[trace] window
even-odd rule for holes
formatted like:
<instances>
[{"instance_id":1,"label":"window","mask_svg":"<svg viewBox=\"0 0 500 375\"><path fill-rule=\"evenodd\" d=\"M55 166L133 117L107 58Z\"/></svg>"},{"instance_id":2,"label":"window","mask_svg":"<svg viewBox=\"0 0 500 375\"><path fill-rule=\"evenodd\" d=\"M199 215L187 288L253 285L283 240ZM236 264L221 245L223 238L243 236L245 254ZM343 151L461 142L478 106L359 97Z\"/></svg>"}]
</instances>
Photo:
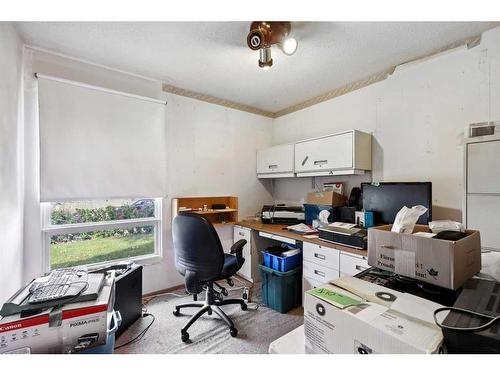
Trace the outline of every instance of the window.
<instances>
[{"instance_id":1,"label":"window","mask_svg":"<svg viewBox=\"0 0 500 375\"><path fill-rule=\"evenodd\" d=\"M121 199L73 201L42 203L45 265L47 269L109 262L132 258L136 259L161 255L161 199Z\"/></svg>"}]
</instances>

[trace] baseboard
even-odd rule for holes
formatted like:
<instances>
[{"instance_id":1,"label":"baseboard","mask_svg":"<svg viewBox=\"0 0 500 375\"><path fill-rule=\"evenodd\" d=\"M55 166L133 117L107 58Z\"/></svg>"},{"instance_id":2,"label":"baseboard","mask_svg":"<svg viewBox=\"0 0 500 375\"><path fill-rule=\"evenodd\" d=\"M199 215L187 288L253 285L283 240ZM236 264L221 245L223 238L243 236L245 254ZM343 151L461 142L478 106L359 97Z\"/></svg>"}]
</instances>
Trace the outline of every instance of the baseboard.
<instances>
[{"instance_id":1,"label":"baseboard","mask_svg":"<svg viewBox=\"0 0 500 375\"><path fill-rule=\"evenodd\" d=\"M153 292L147 293L142 296L143 298L152 297L156 295L161 294L172 292L176 290L180 289L184 287L184 284L180 284L175 286L159 290Z\"/></svg>"}]
</instances>

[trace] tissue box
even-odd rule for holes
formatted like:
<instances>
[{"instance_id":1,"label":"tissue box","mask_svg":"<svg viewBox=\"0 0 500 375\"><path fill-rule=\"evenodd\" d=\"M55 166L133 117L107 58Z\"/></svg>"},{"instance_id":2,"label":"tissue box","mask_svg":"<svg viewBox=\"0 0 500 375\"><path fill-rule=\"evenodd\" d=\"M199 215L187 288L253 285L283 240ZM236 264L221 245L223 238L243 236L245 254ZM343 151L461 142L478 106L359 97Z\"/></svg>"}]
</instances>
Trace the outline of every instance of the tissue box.
<instances>
[{"instance_id":1,"label":"tissue box","mask_svg":"<svg viewBox=\"0 0 500 375\"><path fill-rule=\"evenodd\" d=\"M311 204L322 205L342 206L346 205L347 197L343 195L337 193L333 191L325 191L321 192L309 192L307 196L307 203Z\"/></svg>"},{"instance_id":2,"label":"tissue box","mask_svg":"<svg viewBox=\"0 0 500 375\"><path fill-rule=\"evenodd\" d=\"M443 351L443 336L441 330L433 321L433 311L443 306L407 293L402 293L352 277L345 277L306 292L304 306L305 353L368 354L374 353L387 354L403 354L438 353Z\"/></svg>"},{"instance_id":3,"label":"tissue box","mask_svg":"<svg viewBox=\"0 0 500 375\"><path fill-rule=\"evenodd\" d=\"M467 236L458 241L450 241L424 237L411 234L406 234L391 232L392 225L385 225L368 229L368 264L372 266L431 284L450 289L457 289L473 276L481 270L481 250L480 235L478 231L466 230ZM412 233L423 232L430 232L428 226L422 225L416 225Z\"/></svg>"}]
</instances>

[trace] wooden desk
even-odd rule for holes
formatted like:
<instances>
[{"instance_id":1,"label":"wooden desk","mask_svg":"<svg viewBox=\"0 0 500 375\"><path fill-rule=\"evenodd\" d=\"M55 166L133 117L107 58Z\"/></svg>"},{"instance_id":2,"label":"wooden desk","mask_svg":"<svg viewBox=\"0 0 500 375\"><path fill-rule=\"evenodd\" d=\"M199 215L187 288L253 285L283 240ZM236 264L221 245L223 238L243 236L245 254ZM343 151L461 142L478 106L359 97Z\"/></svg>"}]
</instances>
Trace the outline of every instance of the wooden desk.
<instances>
[{"instance_id":1,"label":"wooden desk","mask_svg":"<svg viewBox=\"0 0 500 375\"><path fill-rule=\"evenodd\" d=\"M286 228L287 224L265 224L260 221L252 220L243 220L235 224L258 231L276 235L292 239L298 241L307 242L339 250L345 252L363 256L367 256L367 250L361 250L337 244L335 244L315 238L306 238L302 235L290 232Z\"/></svg>"}]
</instances>

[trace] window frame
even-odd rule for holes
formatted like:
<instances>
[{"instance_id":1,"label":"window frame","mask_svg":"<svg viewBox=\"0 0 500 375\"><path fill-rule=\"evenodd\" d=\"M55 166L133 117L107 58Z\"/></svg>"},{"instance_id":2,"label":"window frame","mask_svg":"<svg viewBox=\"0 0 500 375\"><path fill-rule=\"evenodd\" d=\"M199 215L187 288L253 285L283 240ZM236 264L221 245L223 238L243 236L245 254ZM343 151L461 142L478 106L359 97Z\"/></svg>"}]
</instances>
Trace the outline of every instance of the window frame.
<instances>
[{"instance_id":1,"label":"window frame","mask_svg":"<svg viewBox=\"0 0 500 375\"><path fill-rule=\"evenodd\" d=\"M132 257L116 259L102 262L85 264L88 268L106 266L122 262L125 260L143 264L161 260L163 255L163 248L162 244L163 238L162 231L163 225L162 198L139 198L142 199L154 199L154 216L149 218L140 218L120 220L93 222L70 224L57 224L55 225L51 223L51 216L53 208L53 202L41 202L42 244L42 258L44 272L51 272L51 258L50 243L52 235L74 233L121 228L128 228L138 226L154 226L154 253Z\"/></svg>"}]
</instances>

